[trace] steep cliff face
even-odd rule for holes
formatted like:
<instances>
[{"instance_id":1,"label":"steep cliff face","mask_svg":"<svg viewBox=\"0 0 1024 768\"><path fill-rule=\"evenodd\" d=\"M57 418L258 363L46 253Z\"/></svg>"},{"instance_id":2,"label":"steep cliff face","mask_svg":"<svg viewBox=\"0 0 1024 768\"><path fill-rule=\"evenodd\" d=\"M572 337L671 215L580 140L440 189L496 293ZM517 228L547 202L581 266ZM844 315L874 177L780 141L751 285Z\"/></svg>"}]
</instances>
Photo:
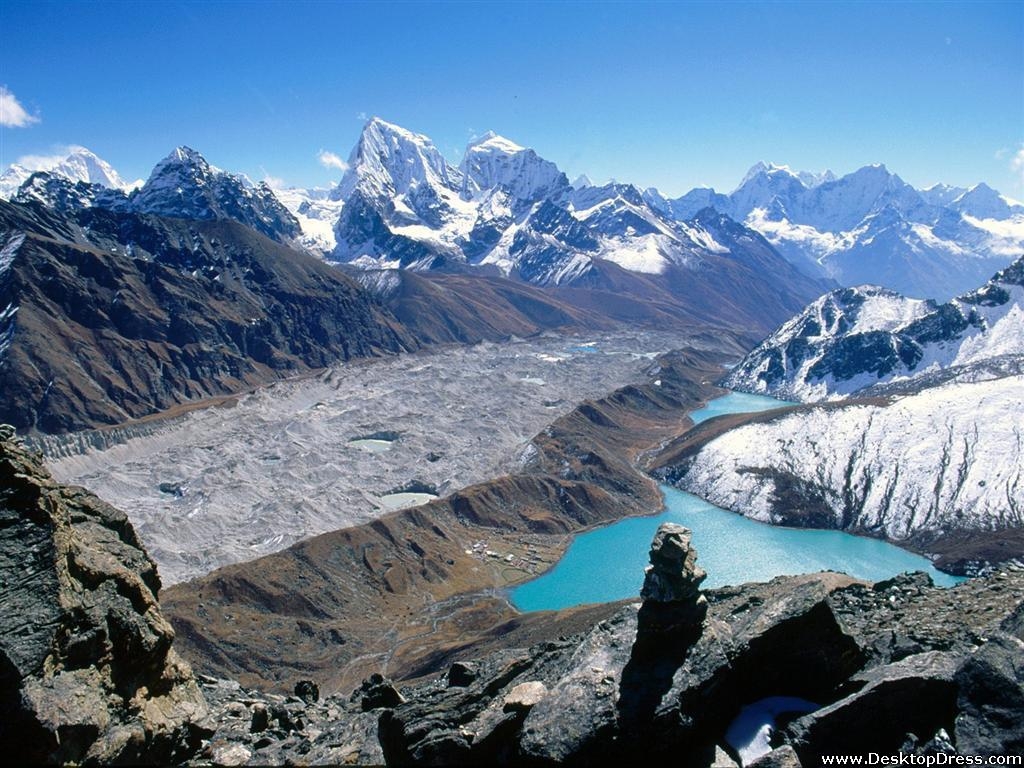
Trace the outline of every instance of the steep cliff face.
<instances>
[{"instance_id":1,"label":"steep cliff face","mask_svg":"<svg viewBox=\"0 0 1024 768\"><path fill-rule=\"evenodd\" d=\"M208 709L189 668L172 650L173 631L156 602L160 583L153 562L144 551L125 515L83 490L59 486L51 480L38 459L14 440L11 426L0 427L0 601L5 606L0 621L0 742L4 743L5 758L14 764L75 763L98 765L117 763L168 763L189 757L209 730L202 724Z\"/></svg>"}]
</instances>

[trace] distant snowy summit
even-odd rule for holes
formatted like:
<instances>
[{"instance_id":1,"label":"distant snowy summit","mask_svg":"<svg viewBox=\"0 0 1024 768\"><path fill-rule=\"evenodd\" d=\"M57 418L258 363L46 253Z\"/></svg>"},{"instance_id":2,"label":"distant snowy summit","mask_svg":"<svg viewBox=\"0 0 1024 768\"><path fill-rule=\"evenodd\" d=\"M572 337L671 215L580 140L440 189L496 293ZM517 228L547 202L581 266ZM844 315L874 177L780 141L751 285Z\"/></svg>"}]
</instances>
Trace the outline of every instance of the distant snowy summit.
<instances>
[{"instance_id":1,"label":"distant snowy summit","mask_svg":"<svg viewBox=\"0 0 1024 768\"><path fill-rule=\"evenodd\" d=\"M908 298L877 285L845 288L824 295L773 333L733 369L723 383L730 388L804 402L842 399L850 395L919 388L942 380L983 378L1024 371L1024 256L979 287L946 303Z\"/></svg>"},{"instance_id":2,"label":"distant snowy summit","mask_svg":"<svg viewBox=\"0 0 1024 768\"><path fill-rule=\"evenodd\" d=\"M48 158L29 167L24 165L13 164L0 174L0 199L10 200L33 173L44 171L73 182L83 182L127 192L143 182L126 183L118 173L105 161L86 148L77 146L69 149L68 154L62 157Z\"/></svg>"},{"instance_id":3,"label":"distant snowy summit","mask_svg":"<svg viewBox=\"0 0 1024 768\"><path fill-rule=\"evenodd\" d=\"M938 185L918 191L880 164L867 166L837 179L833 173L809 174L762 162L753 166L736 190L727 195L702 187L670 201L651 189L645 195L652 205L677 218L684 218L709 205L760 232L788 259L810 273L831 277L842 285L879 284L911 296L944 300L964 292L1024 252L1024 205L1005 197L982 183L968 189Z\"/></svg>"},{"instance_id":4,"label":"distant snowy summit","mask_svg":"<svg viewBox=\"0 0 1024 768\"><path fill-rule=\"evenodd\" d=\"M199 152L185 146L177 148L157 164L145 183L129 186L89 181L97 177L110 181L120 178L108 164L84 150L94 168L106 169L101 173L78 174L65 172L75 164L59 164L49 171L37 171L30 174L11 198L13 202L23 203L36 202L64 213L90 208L98 208L120 212L145 213L191 220L231 219L246 225L272 239L289 244L302 235L299 223L265 183L254 184L244 176L229 173L209 164Z\"/></svg>"}]
</instances>

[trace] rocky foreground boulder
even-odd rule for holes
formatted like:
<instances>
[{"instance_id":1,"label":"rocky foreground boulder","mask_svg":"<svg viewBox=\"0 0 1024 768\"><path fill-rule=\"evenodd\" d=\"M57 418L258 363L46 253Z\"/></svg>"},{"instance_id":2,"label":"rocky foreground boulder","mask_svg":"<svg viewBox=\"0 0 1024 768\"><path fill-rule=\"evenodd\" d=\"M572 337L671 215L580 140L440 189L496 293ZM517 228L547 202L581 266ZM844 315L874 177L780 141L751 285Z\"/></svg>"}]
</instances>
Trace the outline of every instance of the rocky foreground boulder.
<instances>
[{"instance_id":1,"label":"rocky foreground boulder","mask_svg":"<svg viewBox=\"0 0 1024 768\"><path fill-rule=\"evenodd\" d=\"M208 708L189 667L172 651L173 629L161 614L157 600L160 584L155 565L143 548L125 515L82 489L62 487L50 479L36 455L26 450L13 438L14 428L0 425L0 620L0 742L8 764L72 763L90 765L178 762L193 754L210 731L202 725Z\"/></svg>"}]
</instances>

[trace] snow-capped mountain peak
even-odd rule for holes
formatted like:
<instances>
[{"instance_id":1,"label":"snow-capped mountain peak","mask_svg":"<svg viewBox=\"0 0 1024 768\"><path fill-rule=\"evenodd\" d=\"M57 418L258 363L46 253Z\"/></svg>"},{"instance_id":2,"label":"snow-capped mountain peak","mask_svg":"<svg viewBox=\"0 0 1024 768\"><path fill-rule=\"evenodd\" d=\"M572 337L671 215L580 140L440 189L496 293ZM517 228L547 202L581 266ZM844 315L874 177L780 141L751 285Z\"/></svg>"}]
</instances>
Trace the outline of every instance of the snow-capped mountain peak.
<instances>
[{"instance_id":1,"label":"snow-capped mountain peak","mask_svg":"<svg viewBox=\"0 0 1024 768\"><path fill-rule=\"evenodd\" d=\"M1024 206L1002 195L984 183L979 183L965 191L951 202L951 207L963 213L979 219L1004 219L1017 215L1024 214Z\"/></svg>"},{"instance_id":2,"label":"snow-capped mountain peak","mask_svg":"<svg viewBox=\"0 0 1024 768\"><path fill-rule=\"evenodd\" d=\"M84 182L127 192L139 183L126 183L111 165L91 151L81 146L70 146L67 155L35 160L25 164L13 164L0 175L0 199L11 199L23 183L35 172L43 171L68 180L73 183Z\"/></svg>"},{"instance_id":3,"label":"snow-capped mountain peak","mask_svg":"<svg viewBox=\"0 0 1024 768\"><path fill-rule=\"evenodd\" d=\"M762 161L758 161L747 172L734 192L743 188L760 177L789 177L798 180L802 184L801 174L795 172L787 165L779 165L774 163Z\"/></svg>"},{"instance_id":4,"label":"snow-capped mountain peak","mask_svg":"<svg viewBox=\"0 0 1024 768\"><path fill-rule=\"evenodd\" d=\"M289 242L301 234L298 221L281 203L265 183L255 185L243 175L229 173L210 164L198 151L186 146L179 146L156 165L145 184L133 193L129 199L132 209L139 212L186 219L231 219L251 227L269 237L284 242Z\"/></svg>"},{"instance_id":5,"label":"snow-capped mountain peak","mask_svg":"<svg viewBox=\"0 0 1024 768\"><path fill-rule=\"evenodd\" d=\"M521 201L535 201L542 198L555 196L569 188L568 180L555 164L542 158L534 152L490 131L468 145L460 167L467 180L467 193L472 194L500 187L506 190L514 199Z\"/></svg>"},{"instance_id":6,"label":"snow-capped mountain peak","mask_svg":"<svg viewBox=\"0 0 1024 768\"><path fill-rule=\"evenodd\" d=\"M349 168L332 194L332 200L346 200L358 186L364 195L374 199L381 199L404 195L421 185L458 191L462 188L462 174L447 163L441 153L429 138L383 120L374 116L367 122L349 159Z\"/></svg>"},{"instance_id":7,"label":"snow-capped mountain peak","mask_svg":"<svg viewBox=\"0 0 1024 768\"><path fill-rule=\"evenodd\" d=\"M224 172L208 163L204 157L197 151L187 146L179 146L157 163L143 187L151 190L172 181L180 181L188 179L201 182L212 174L220 174Z\"/></svg>"},{"instance_id":8,"label":"snow-capped mountain peak","mask_svg":"<svg viewBox=\"0 0 1024 768\"><path fill-rule=\"evenodd\" d=\"M467 147L467 151L483 148L508 154L512 154L523 151L525 148L502 136L493 131L489 130L482 135L472 140Z\"/></svg>"},{"instance_id":9,"label":"snow-capped mountain peak","mask_svg":"<svg viewBox=\"0 0 1024 768\"><path fill-rule=\"evenodd\" d=\"M94 153L84 147L77 146L71 148L70 154L54 167L50 172L64 176L73 181L82 181L124 191L128 191L132 186L125 182L112 166Z\"/></svg>"}]
</instances>

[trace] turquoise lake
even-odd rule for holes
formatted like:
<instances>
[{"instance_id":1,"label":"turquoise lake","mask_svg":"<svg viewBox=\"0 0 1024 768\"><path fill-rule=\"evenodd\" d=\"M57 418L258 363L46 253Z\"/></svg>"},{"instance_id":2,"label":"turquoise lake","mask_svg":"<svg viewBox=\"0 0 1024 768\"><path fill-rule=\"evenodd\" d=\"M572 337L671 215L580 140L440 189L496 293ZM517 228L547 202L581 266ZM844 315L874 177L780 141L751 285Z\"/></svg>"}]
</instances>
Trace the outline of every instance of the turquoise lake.
<instances>
[{"instance_id":1,"label":"turquoise lake","mask_svg":"<svg viewBox=\"0 0 1024 768\"><path fill-rule=\"evenodd\" d=\"M928 559L879 540L859 537L837 531L797 529L767 525L719 508L695 496L664 485L666 511L653 517L630 518L576 537L564 557L549 572L512 590L511 601L521 611L560 609L581 604L611 601L639 596L650 543L660 523L675 522L692 529L699 564L709 573L703 587L711 588L823 570L843 571L855 577L875 581L913 570L926 571L937 584L947 587L964 580L936 570ZM690 415L697 423L721 414L769 410L790 404L762 396L733 393L712 402Z\"/></svg>"}]
</instances>

